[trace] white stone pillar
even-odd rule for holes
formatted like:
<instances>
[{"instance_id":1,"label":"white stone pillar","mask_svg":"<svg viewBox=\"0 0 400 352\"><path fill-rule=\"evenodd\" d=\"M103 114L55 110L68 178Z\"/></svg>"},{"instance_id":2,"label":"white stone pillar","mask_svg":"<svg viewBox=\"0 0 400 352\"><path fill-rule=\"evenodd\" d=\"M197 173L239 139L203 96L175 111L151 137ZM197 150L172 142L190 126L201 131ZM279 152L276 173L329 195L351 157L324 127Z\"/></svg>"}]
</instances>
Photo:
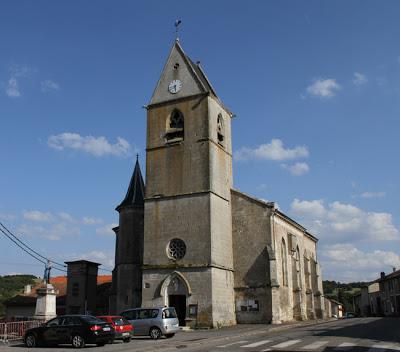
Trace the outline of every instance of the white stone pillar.
<instances>
[{"instance_id":1,"label":"white stone pillar","mask_svg":"<svg viewBox=\"0 0 400 352\"><path fill-rule=\"evenodd\" d=\"M45 285L41 287L36 290L37 294L37 298L36 305L35 314L34 318L40 320L44 320L46 321L55 317L56 317L56 293L53 285L49 284L45 284Z\"/></svg>"}]
</instances>

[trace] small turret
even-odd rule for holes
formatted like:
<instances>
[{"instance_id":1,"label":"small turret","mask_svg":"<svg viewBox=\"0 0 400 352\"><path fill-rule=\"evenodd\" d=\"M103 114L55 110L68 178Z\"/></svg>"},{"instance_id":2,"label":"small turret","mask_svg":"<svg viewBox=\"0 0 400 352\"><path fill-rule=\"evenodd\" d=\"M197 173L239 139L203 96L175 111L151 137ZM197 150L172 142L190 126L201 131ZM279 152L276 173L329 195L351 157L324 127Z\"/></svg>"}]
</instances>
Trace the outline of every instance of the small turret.
<instances>
[{"instance_id":1,"label":"small turret","mask_svg":"<svg viewBox=\"0 0 400 352\"><path fill-rule=\"evenodd\" d=\"M137 157L135 166L126 195L122 202L117 206L116 210L119 212L122 207L129 206L139 206L144 207L144 194L145 190L144 183L142 176L138 159L138 155Z\"/></svg>"},{"instance_id":2,"label":"small turret","mask_svg":"<svg viewBox=\"0 0 400 352\"><path fill-rule=\"evenodd\" d=\"M119 312L125 309L135 307L140 307L141 303L142 272L143 258L144 209L144 203L145 187L139 164L138 157L135 166L126 195L122 202L118 205L116 209L119 213L119 227L115 228L116 236L115 268L113 272L113 285L116 292L115 313Z\"/></svg>"}]
</instances>

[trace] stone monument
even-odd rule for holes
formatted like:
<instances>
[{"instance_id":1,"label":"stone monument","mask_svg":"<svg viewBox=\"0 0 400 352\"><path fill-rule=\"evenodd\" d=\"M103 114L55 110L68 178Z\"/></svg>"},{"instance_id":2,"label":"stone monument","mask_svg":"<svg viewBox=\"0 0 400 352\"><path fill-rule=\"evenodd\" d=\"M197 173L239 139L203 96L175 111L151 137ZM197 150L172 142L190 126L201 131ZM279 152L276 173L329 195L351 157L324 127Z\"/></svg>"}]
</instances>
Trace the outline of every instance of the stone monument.
<instances>
[{"instance_id":1,"label":"stone monument","mask_svg":"<svg viewBox=\"0 0 400 352\"><path fill-rule=\"evenodd\" d=\"M37 294L37 297L35 313L35 319L44 320L48 320L56 317L56 293L54 287L50 283L46 283L36 290Z\"/></svg>"},{"instance_id":2,"label":"stone monument","mask_svg":"<svg viewBox=\"0 0 400 352\"><path fill-rule=\"evenodd\" d=\"M42 320L46 321L55 317L56 317L56 293L54 288L50 281L51 262L48 260L45 268L43 280L43 284L36 290L37 296L35 312L35 319Z\"/></svg>"}]
</instances>

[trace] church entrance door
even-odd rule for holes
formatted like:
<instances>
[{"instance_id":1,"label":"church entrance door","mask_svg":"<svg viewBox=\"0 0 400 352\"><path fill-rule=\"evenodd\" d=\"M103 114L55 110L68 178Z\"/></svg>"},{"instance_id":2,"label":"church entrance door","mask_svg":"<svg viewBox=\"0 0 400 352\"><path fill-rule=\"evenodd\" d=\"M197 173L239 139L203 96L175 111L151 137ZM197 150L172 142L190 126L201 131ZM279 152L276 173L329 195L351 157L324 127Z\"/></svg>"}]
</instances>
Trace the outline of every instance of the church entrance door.
<instances>
[{"instance_id":1,"label":"church entrance door","mask_svg":"<svg viewBox=\"0 0 400 352\"><path fill-rule=\"evenodd\" d=\"M179 326L185 326L186 310L186 296L184 295L169 295L169 306L175 308L178 318L179 322Z\"/></svg>"}]
</instances>

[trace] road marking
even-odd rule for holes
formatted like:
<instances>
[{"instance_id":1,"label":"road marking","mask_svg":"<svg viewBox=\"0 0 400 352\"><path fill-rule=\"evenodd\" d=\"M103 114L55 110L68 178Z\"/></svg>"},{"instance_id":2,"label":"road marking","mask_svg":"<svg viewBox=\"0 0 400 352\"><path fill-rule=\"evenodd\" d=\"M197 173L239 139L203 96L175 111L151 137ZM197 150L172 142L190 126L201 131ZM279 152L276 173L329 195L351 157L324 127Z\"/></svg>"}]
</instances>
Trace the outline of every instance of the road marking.
<instances>
[{"instance_id":1,"label":"road marking","mask_svg":"<svg viewBox=\"0 0 400 352\"><path fill-rule=\"evenodd\" d=\"M372 348L369 349L368 352L381 352L384 350L395 350L400 351L400 346L391 344L376 344L378 345L373 345Z\"/></svg>"},{"instance_id":2,"label":"road marking","mask_svg":"<svg viewBox=\"0 0 400 352\"><path fill-rule=\"evenodd\" d=\"M283 342L279 344L272 346L272 348L285 348L291 346L300 342L302 341L300 340L288 340L290 341Z\"/></svg>"},{"instance_id":3,"label":"road marking","mask_svg":"<svg viewBox=\"0 0 400 352\"><path fill-rule=\"evenodd\" d=\"M239 347L247 348L251 348L256 347L272 342L272 340L263 340L261 341L260 341L250 344L242 346Z\"/></svg>"},{"instance_id":4,"label":"road marking","mask_svg":"<svg viewBox=\"0 0 400 352\"><path fill-rule=\"evenodd\" d=\"M313 350L318 349L327 344L330 341L317 341L315 342L305 346L301 347L301 349Z\"/></svg>"},{"instance_id":5,"label":"road marking","mask_svg":"<svg viewBox=\"0 0 400 352\"><path fill-rule=\"evenodd\" d=\"M336 347L335 348L334 350L343 350L341 351L351 349L353 347L357 345L354 343L345 342L343 343L342 343Z\"/></svg>"},{"instance_id":6,"label":"road marking","mask_svg":"<svg viewBox=\"0 0 400 352\"><path fill-rule=\"evenodd\" d=\"M236 344L241 344L249 342L246 340L242 341L233 342L228 344L217 346L215 347L222 348L223 348L235 345Z\"/></svg>"}]
</instances>

